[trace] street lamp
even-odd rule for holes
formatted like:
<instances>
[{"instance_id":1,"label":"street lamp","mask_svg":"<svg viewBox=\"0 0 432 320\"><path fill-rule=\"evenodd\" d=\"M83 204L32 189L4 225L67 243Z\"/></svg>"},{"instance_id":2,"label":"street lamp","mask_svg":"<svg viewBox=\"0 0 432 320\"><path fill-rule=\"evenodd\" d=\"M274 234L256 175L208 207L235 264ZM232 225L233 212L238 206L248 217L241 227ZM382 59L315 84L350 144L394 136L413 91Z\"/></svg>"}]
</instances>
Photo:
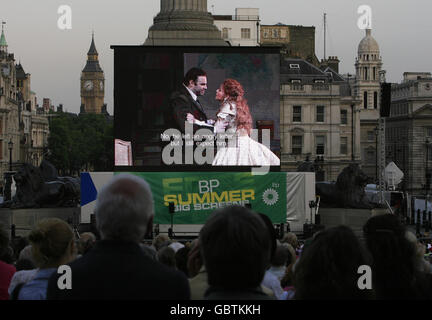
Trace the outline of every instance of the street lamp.
<instances>
[{"instance_id":1,"label":"street lamp","mask_svg":"<svg viewBox=\"0 0 432 320\"><path fill-rule=\"evenodd\" d=\"M10 152L10 156L9 171L12 171L12 155L13 143L11 138L10 141L8 143L8 148Z\"/></svg>"},{"instance_id":2,"label":"street lamp","mask_svg":"<svg viewBox=\"0 0 432 320\"><path fill-rule=\"evenodd\" d=\"M427 203L428 193L430 186L431 174L430 174L428 169L429 153L429 146L430 142L429 139L426 139L426 158L425 177L425 212L427 212Z\"/></svg>"},{"instance_id":3,"label":"street lamp","mask_svg":"<svg viewBox=\"0 0 432 320\"><path fill-rule=\"evenodd\" d=\"M375 153L376 157L375 166L375 181L379 180L378 179L378 139L379 129L377 125L374 129L375 137L376 137L375 146Z\"/></svg>"}]
</instances>

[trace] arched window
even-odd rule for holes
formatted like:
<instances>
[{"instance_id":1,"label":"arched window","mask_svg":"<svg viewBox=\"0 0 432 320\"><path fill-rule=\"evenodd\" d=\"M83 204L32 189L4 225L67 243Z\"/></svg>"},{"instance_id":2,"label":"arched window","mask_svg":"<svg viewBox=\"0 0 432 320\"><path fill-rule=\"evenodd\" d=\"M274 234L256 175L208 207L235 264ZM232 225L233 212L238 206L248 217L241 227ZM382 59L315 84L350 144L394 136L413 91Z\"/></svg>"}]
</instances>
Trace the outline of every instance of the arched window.
<instances>
[{"instance_id":1,"label":"arched window","mask_svg":"<svg viewBox=\"0 0 432 320\"><path fill-rule=\"evenodd\" d=\"M368 98L368 94L367 91L364 91L363 96L363 101L364 109L367 109L368 105L368 100L367 102Z\"/></svg>"}]
</instances>

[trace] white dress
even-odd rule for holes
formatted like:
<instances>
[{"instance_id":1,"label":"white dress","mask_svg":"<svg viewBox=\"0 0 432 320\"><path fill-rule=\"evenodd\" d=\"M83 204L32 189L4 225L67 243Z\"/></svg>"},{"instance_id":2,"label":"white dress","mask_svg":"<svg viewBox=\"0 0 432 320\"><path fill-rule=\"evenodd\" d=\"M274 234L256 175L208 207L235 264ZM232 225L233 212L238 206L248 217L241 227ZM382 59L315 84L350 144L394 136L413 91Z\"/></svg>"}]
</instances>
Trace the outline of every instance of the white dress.
<instances>
[{"instance_id":1,"label":"white dress","mask_svg":"<svg viewBox=\"0 0 432 320\"><path fill-rule=\"evenodd\" d=\"M252 139L243 129L237 130L235 121L236 113L236 105L232 102L225 102L217 115L219 121L223 121L228 122L225 133L232 138L227 146L218 146L217 152L212 164L215 166L266 166L264 165L276 166L280 166L280 159L266 146Z\"/></svg>"}]
</instances>

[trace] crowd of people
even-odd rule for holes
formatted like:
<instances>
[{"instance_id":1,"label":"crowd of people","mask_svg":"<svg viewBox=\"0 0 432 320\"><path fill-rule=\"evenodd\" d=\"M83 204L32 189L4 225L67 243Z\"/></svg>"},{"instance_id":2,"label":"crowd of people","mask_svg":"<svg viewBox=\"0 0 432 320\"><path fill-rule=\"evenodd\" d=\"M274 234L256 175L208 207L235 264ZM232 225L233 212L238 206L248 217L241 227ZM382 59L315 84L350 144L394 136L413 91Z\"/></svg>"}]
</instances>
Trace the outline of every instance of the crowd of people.
<instances>
[{"instance_id":1,"label":"crowd of people","mask_svg":"<svg viewBox=\"0 0 432 320\"><path fill-rule=\"evenodd\" d=\"M294 233L287 233L279 240L268 216L240 206L227 207L217 210L210 215L197 238L192 241L178 242L163 234L157 235L150 244L143 242L144 235L151 228L154 215L153 197L149 186L143 179L127 174L116 175L99 193L95 210L98 237L91 233L82 233L77 240L71 227L63 220L52 218L41 220L27 238L9 239L7 230L0 228L0 300L134 299L159 300L288 300L325 299L432 299L432 266L425 258L426 247L391 214L372 216L364 226L361 240L347 225L323 229L301 244ZM60 288L58 284L62 274L57 272L60 265L69 265L72 276L71 288Z\"/></svg>"}]
</instances>

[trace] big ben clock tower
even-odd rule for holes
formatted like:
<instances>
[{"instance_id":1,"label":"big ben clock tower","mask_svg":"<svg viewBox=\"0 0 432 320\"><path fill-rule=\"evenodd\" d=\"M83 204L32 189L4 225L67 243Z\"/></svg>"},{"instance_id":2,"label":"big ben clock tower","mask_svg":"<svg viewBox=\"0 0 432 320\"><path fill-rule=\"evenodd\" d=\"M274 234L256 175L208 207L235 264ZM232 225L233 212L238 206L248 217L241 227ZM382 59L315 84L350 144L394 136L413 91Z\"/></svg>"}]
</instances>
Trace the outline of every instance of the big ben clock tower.
<instances>
[{"instance_id":1,"label":"big ben clock tower","mask_svg":"<svg viewBox=\"0 0 432 320\"><path fill-rule=\"evenodd\" d=\"M105 82L104 73L99 64L98 57L98 53L95 46L94 39L94 35L92 35L92 40L90 48L87 54L88 56L87 62L81 74L81 108L80 113L95 113L99 114L106 111L106 106L104 103L104 96Z\"/></svg>"}]
</instances>

